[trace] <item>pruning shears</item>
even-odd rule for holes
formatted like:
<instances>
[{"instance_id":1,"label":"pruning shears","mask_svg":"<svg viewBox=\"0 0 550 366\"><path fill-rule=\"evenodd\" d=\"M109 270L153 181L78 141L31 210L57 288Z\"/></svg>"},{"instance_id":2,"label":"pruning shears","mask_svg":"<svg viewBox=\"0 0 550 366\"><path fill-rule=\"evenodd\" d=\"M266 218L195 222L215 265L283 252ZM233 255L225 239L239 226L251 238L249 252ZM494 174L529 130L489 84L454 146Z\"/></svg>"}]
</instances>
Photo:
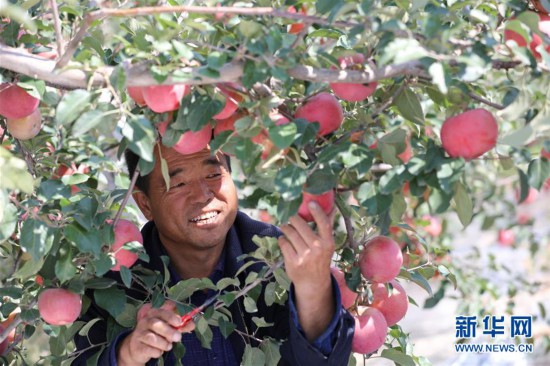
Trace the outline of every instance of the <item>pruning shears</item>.
<instances>
[{"instance_id":1,"label":"pruning shears","mask_svg":"<svg viewBox=\"0 0 550 366\"><path fill-rule=\"evenodd\" d=\"M182 324L177 328L179 329L183 328L186 325L191 321L195 321L202 313L205 309L213 303L215 302L218 297L218 295L214 295L205 301L203 304L187 313L181 316Z\"/></svg>"}]
</instances>

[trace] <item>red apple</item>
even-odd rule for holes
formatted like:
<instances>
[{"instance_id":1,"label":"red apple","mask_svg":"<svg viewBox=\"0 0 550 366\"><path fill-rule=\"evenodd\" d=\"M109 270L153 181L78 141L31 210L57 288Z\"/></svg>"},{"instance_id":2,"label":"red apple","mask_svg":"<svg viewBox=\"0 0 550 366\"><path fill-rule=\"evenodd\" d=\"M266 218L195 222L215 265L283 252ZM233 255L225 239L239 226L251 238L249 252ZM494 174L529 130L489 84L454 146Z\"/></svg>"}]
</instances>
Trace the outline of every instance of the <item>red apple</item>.
<instances>
[{"instance_id":1,"label":"red apple","mask_svg":"<svg viewBox=\"0 0 550 366\"><path fill-rule=\"evenodd\" d=\"M363 251L360 256L359 261L361 272L365 278L374 282L385 283L391 281L398 275L403 262L403 258L401 250L398 244L391 238L384 236L377 236L367 242Z\"/></svg>"},{"instance_id":2,"label":"red apple","mask_svg":"<svg viewBox=\"0 0 550 366\"><path fill-rule=\"evenodd\" d=\"M515 240L515 235L513 230L507 229L500 229L498 232L498 244L501 246L511 246L514 244Z\"/></svg>"},{"instance_id":3,"label":"red apple","mask_svg":"<svg viewBox=\"0 0 550 366\"><path fill-rule=\"evenodd\" d=\"M182 135L178 141L172 148L183 155L192 154L200 151L207 147L210 141L212 133L212 127L208 124L200 130L195 132L193 131L188 131L182 134ZM165 133L169 123L171 119L170 115L169 118L163 122L159 124L158 129L161 136Z\"/></svg>"},{"instance_id":4,"label":"red apple","mask_svg":"<svg viewBox=\"0 0 550 366\"><path fill-rule=\"evenodd\" d=\"M320 128L318 132L318 136L324 136L338 129L342 123L344 117L342 108L337 99L331 94L323 92L316 95L307 100L306 103L301 106L296 110L295 117L304 119L310 122L317 122L320 124Z\"/></svg>"},{"instance_id":5,"label":"red apple","mask_svg":"<svg viewBox=\"0 0 550 366\"><path fill-rule=\"evenodd\" d=\"M137 226L130 221L122 219L120 219L114 229L114 234L115 238L110 250L114 255L116 262L115 266L111 269L114 271L120 271L120 267L123 266L129 268L138 260L138 254L122 248L125 243L136 241L143 244L143 239L140 231Z\"/></svg>"},{"instance_id":6,"label":"red apple","mask_svg":"<svg viewBox=\"0 0 550 366\"><path fill-rule=\"evenodd\" d=\"M461 157L467 160L477 158L493 148L496 144L498 135L498 126L492 114L488 111L484 109L473 109L454 116L447 119L443 124L441 131L441 138L443 147L448 154L452 157Z\"/></svg>"},{"instance_id":7,"label":"red apple","mask_svg":"<svg viewBox=\"0 0 550 366\"><path fill-rule=\"evenodd\" d=\"M369 306L361 315L355 317L355 328L352 343L352 351L357 353L366 354L373 353L383 345L387 334L387 323L382 313L378 310Z\"/></svg>"},{"instance_id":8,"label":"red apple","mask_svg":"<svg viewBox=\"0 0 550 366\"><path fill-rule=\"evenodd\" d=\"M143 95L144 88L142 87L128 87L128 92L129 96L133 99L136 104L141 107L145 106L147 104Z\"/></svg>"},{"instance_id":9,"label":"red apple","mask_svg":"<svg viewBox=\"0 0 550 366\"><path fill-rule=\"evenodd\" d=\"M392 326L401 320L406 314L408 307L408 298L406 293L402 286L397 281L393 280L389 282L392 286L391 292L388 291L385 284L377 283L373 283L371 287L373 294L373 301L371 305L374 308L378 309L384 316L388 326Z\"/></svg>"},{"instance_id":10,"label":"red apple","mask_svg":"<svg viewBox=\"0 0 550 366\"><path fill-rule=\"evenodd\" d=\"M81 296L66 289L58 288L50 288L41 292L38 298L38 308L40 315L45 322L52 325L65 325L73 323L78 317L81 311L82 305Z\"/></svg>"},{"instance_id":11,"label":"red apple","mask_svg":"<svg viewBox=\"0 0 550 366\"><path fill-rule=\"evenodd\" d=\"M541 156L546 158L546 159L550 160L550 152L546 150L543 147L541 150Z\"/></svg>"},{"instance_id":12,"label":"red apple","mask_svg":"<svg viewBox=\"0 0 550 366\"><path fill-rule=\"evenodd\" d=\"M504 33L504 37L505 41L511 40L516 42L518 46L523 48L527 47L527 39L520 34L510 29L505 29ZM539 17L539 30L548 36L550 36L550 15L531 12ZM543 43L543 39L538 35L532 32L531 42L529 43L529 47L534 56L537 60L541 60L542 55L538 52L537 47ZM546 45L545 48L546 52L550 52L550 45ZM515 19L512 16L511 20Z\"/></svg>"},{"instance_id":13,"label":"red apple","mask_svg":"<svg viewBox=\"0 0 550 366\"><path fill-rule=\"evenodd\" d=\"M405 150L397 155L397 156L404 164L408 163L410 159L411 159L413 154L412 149L410 142L410 137L408 134L405 141Z\"/></svg>"},{"instance_id":14,"label":"red apple","mask_svg":"<svg viewBox=\"0 0 550 366\"><path fill-rule=\"evenodd\" d=\"M28 116L16 119L6 119L6 123L7 129L12 136L20 140L26 140L34 138L40 131L42 126L42 116L39 109L37 108Z\"/></svg>"},{"instance_id":15,"label":"red apple","mask_svg":"<svg viewBox=\"0 0 550 366\"><path fill-rule=\"evenodd\" d=\"M340 269L335 267L330 268L332 274L335 278L338 284L340 290L342 306L347 309L353 306L358 296L358 294L350 289L347 285L345 279L345 275Z\"/></svg>"},{"instance_id":16,"label":"red apple","mask_svg":"<svg viewBox=\"0 0 550 366\"><path fill-rule=\"evenodd\" d=\"M330 86L336 96L343 100L354 102L363 101L373 94L377 87L377 82L368 83L364 84L343 82L338 82L336 83L330 83ZM353 70L355 69L362 70L362 66L365 62L365 58L363 54L354 54L356 55L341 57L338 59L341 71L348 69Z\"/></svg>"},{"instance_id":17,"label":"red apple","mask_svg":"<svg viewBox=\"0 0 550 366\"><path fill-rule=\"evenodd\" d=\"M12 83L4 83L0 85L0 115L2 115L8 119L15 120L21 119L32 114L38 107L40 100L30 95L27 91L16 84Z\"/></svg>"},{"instance_id":18,"label":"red apple","mask_svg":"<svg viewBox=\"0 0 550 366\"><path fill-rule=\"evenodd\" d=\"M288 33L292 34L296 34L300 33L303 29L305 24L301 23L293 23L289 25L288 29ZM297 13L297 9L293 6L291 6L286 10L290 13ZM299 12L304 15L306 15L307 10L304 6L300 6L299 8Z\"/></svg>"},{"instance_id":19,"label":"red apple","mask_svg":"<svg viewBox=\"0 0 550 366\"><path fill-rule=\"evenodd\" d=\"M319 195L314 195L303 191L303 198L298 210L298 215L308 222L313 222L314 219L310 211L308 206L309 202L313 201L317 202L324 212L328 215L332 210L334 206L334 192L335 191L331 190Z\"/></svg>"},{"instance_id":20,"label":"red apple","mask_svg":"<svg viewBox=\"0 0 550 366\"><path fill-rule=\"evenodd\" d=\"M0 343L0 356L4 355L4 354L7 349L9 345L9 342L7 336L5 340ZM4 332L4 331L6 328L2 325L0 323L0 333Z\"/></svg>"},{"instance_id":21,"label":"red apple","mask_svg":"<svg viewBox=\"0 0 550 366\"><path fill-rule=\"evenodd\" d=\"M426 221L430 221L428 225L424 227L424 231L429 235L433 237L437 237L441 234L442 230L442 226L441 221L439 218L429 215L425 215L421 218Z\"/></svg>"},{"instance_id":22,"label":"red apple","mask_svg":"<svg viewBox=\"0 0 550 366\"><path fill-rule=\"evenodd\" d=\"M223 95L225 96L225 104L223 109L218 113L211 118L218 120L222 120L226 119L230 117L235 113L238 108L239 103L242 102L243 98L242 95L237 92L226 86L219 85L218 87ZM239 87L234 85L227 85L235 89L239 89Z\"/></svg>"},{"instance_id":23,"label":"red apple","mask_svg":"<svg viewBox=\"0 0 550 366\"><path fill-rule=\"evenodd\" d=\"M172 85L158 85L145 87L142 91L143 98L148 107L156 113L162 113L176 110L179 108L181 99L185 96L190 93L191 90L189 85L183 84L176 84Z\"/></svg>"}]
</instances>

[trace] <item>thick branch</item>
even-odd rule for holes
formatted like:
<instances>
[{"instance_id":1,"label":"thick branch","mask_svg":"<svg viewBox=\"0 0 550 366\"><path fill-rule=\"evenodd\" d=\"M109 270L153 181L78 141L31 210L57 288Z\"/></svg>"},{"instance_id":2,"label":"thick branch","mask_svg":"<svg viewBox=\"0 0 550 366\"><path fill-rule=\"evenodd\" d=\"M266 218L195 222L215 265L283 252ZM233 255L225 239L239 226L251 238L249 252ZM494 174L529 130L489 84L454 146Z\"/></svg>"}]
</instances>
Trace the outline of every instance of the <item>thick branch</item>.
<instances>
[{"instance_id":1,"label":"thick branch","mask_svg":"<svg viewBox=\"0 0 550 366\"><path fill-rule=\"evenodd\" d=\"M113 67L104 67L90 75L91 71L80 70L76 68L54 71L55 62L47 59L30 54L23 50L13 48L0 44L0 67L12 71L45 81L57 87L64 89L83 89L87 87L89 78L93 78L92 86L101 86L105 84L104 79L109 77L113 71ZM348 71L324 69L316 69L310 66L297 66L288 70L289 75L297 79L318 82L342 82L367 83L404 75L423 75L425 72L420 62L414 61L406 63L386 66L381 68L358 71L352 70ZM185 67L179 70L190 75L185 81L176 80L170 76L162 83L167 84L185 83L190 85L209 84L238 81L243 73L242 63L234 62L225 65L219 70L220 78L211 78L200 74L200 68ZM149 73L149 63L130 65L126 68L127 74L127 86L145 86L158 84Z\"/></svg>"}]
</instances>

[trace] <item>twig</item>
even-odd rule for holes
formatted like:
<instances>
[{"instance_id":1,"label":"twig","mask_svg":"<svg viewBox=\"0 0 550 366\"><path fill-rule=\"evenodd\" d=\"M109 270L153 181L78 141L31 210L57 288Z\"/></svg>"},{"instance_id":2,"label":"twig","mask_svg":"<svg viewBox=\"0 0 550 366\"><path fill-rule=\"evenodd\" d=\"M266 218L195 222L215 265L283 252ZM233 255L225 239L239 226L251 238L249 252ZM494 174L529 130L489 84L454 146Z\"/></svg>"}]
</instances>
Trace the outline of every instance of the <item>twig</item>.
<instances>
[{"instance_id":1,"label":"twig","mask_svg":"<svg viewBox=\"0 0 550 366\"><path fill-rule=\"evenodd\" d=\"M62 30L59 17L59 13L57 4L56 0L50 0L49 2L52 9L53 15L54 27L56 35L57 53L59 58L63 53L63 43Z\"/></svg>"},{"instance_id":2,"label":"twig","mask_svg":"<svg viewBox=\"0 0 550 366\"><path fill-rule=\"evenodd\" d=\"M407 84L408 83L402 83L398 88L391 96L391 97L386 100L383 104L378 107L372 115L374 119L388 107L392 104L396 97L400 96L399 95L404 89Z\"/></svg>"},{"instance_id":3,"label":"twig","mask_svg":"<svg viewBox=\"0 0 550 366\"><path fill-rule=\"evenodd\" d=\"M75 51L87 32L92 23L100 19L108 17L131 17L169 13L180 13L184 12L200 14L215 14L219 13L226 14L235 14L257 16L267 16L300 20L310 23L315 23L323 25L333 25L341 27L367 26L364 24L345 22L331 22L323 18L284 11L279 10L269 7L243 8L245 7L214 7L192 6L175 6L171 7L161 6L159 7L143 7L128 9L102 9L91 12L87 14L82 25L76 35L70 42L66 52L62 55L55 68L60 68L66 66Z\"/></svg>"},{"instance_id":4,"label":"twig","mask_svg":"<svg viewBox=\"0 0 550 366\"><path fill-rule=\"evenodd\" d=\"M243 296L249 291L256 286L262 282L268 279L269 276L277 269L281 267L285 262L281 259L270 267L263 277L256 279L242 289L235 295L235 299ZM213 308L218 309L224 306L224 301L218 301Z\"/></svg>"},{"instance_id":5,"label":"twig","mask_svg":"<svg viewBox=\"0 0 550 366\"><path fill-rule=\"evenodd\" d=\"M467 95L471 98L496 109L501 110L505 109L505 107L499 104L491 102L471 92L470 91Z\"/></svg>"},{"instance_id":6,"label":"twig","mask_svg":"<svg viewBox=\"0 0 550 366\"><path fill-rule=\"evenodd\" d=\"M33 177L35 176L34 172L32 156L31 158L30 154L27 149L23 146L19 140L20 139L15 139L16 143L23 154L26 162L27 164L28 169L30 173Z\"/></svg>"},{"instance_id":7,"label":"twig","mask_svg":"<svg viewBox=\"0 0 550 366\"><path fill-rule=\"evenodd\" d=\"M119 208L117 212L113 223L113 227L116 227L117 224L120 219L120 218L130 196L133 192L135 185L135 184L140 173L140 169L138 164L135 170L129 187Z\"/></svg>"},{"instance_id":8,"label":"twig","mask_svg":"<svg viewBox=\"0 0 550 366\"><path fill-rule=\"evenodd\" d=\"M346 240L344 245L348 247L353 249L357 249L358 245L354 238L354 234L355 230L351 221L350 217L345 214L345 209L341 204L337 198L335 202L343 218L345 224L347 236L346 235Z\"/></svg>"}]
</instances>

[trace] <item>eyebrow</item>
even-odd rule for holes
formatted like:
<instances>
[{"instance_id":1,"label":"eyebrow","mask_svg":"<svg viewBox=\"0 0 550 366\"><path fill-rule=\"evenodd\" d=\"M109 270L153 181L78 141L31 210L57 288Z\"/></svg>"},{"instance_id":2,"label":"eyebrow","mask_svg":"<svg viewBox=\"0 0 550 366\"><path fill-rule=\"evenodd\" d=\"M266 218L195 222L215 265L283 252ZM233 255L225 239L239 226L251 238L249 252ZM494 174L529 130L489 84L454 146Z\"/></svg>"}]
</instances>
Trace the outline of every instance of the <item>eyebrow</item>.
<instances>
[{"instance_id":1,"label":"eyebrow","mask_svg":"<svg viewBox=\"0 0 550 366\"><path fill-rule=\"evenodd\" d=\"M202 161L202 165L205 166L213 166L218 167L224 165L215 157L210 157ZM185 170L184 168L180 167L178 167L173 170L169 171L169 177L171 178L180 173L184 172Z\"/></svg>"}]
</instances>

